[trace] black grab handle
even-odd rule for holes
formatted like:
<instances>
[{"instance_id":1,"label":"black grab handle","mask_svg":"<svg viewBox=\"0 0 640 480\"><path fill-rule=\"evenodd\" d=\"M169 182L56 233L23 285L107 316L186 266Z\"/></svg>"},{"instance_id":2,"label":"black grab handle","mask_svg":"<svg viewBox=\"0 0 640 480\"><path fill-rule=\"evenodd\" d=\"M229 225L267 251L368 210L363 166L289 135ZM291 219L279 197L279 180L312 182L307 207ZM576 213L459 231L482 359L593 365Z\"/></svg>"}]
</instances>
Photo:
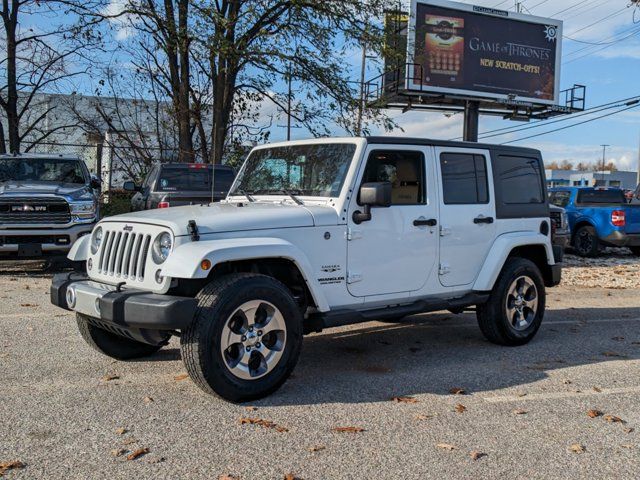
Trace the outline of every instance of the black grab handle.
<instances>
[{"instance_id":1,"label":"black grab handle","mask_svg":"<svg viewBox=\"0 0 640 480\"><path fill-rule=\"evenodd\" d=\"M437 220L435 219L417 219L413 221L413 225L416 226L432 226L432 227L437 225Z\"/></svg>"},{"instance_id":2,"label":"black grab handle","mask_svg":"<svg viewBox=\"0 0 640 480\"><path fill-rule=\"evenodd\" d=\"M491 224L494 222L494 218L492 217L477 217L474 219L474 223L477 224Z\"/></svg>"}]
</instances>

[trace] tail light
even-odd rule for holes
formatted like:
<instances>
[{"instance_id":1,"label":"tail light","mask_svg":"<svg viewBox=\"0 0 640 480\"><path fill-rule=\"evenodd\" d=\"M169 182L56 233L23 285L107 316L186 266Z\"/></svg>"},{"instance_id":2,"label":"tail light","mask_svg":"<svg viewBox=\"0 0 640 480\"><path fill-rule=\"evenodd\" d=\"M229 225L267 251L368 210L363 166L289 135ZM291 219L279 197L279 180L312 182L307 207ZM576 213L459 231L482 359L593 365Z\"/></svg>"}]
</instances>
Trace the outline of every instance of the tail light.
<instances>
[{"instance_id":1,"label":"tail light","mask_svg":"<svg viewBox=\"0 0 640 480\"><path fill-rule=\"evenodd\" d=\"M625 211L621 210L614 210L611 215L611 221L614 226L621 227L625 226L626 222Z\"/></svg>"},{"instance_id":2,"label":"tail light","mask_svg":"<svg viewBox=\"0 0 640 480\"><path fill-rule=\"evenodd\" d=\"M170 207L170 203L165 201L163 201L158 203L158 208L168 208Z\"/></svg>"}]
</instances>

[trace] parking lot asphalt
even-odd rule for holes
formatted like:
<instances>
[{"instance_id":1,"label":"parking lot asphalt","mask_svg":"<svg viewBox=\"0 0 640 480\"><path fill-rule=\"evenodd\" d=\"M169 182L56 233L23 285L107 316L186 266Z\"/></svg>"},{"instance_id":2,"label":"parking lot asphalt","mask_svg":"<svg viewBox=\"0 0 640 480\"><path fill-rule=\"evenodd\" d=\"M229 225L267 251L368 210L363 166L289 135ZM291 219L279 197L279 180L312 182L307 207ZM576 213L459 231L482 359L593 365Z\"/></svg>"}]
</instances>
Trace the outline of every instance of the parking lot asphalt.
<instances>
[{"instance_id":1,"label":"parking lot asphalt","mask_svg":"<svg viewBox=\"0 0 640 480\"><path fill-rule=\"evenodd\" d=\"M292 378L276 394L250 405L234 405L202 393L184 374L177 339L150 359L124 363L98 355L81 340L72 315L49 305L49 275L19 269L0 275L0 475L2 462L19 461L24 467L4 470L5 478L107 479L216 479L220 477L247 479L283 479L288 473L302 479L545 478L640 478L640 294L636 289L563 286L549 291L547 316L537 337L527 346L515 348L499 347L484 341L472 314L456 315L441 313L409 317L401 324L374 322L326 331L306 337L301 358ZM129 461L126 457L137 449L141 455ZM354 427L359 432L334 430L340 427ZM392 397L410 397L394 402Z\"/></svg>"}]
</instances>

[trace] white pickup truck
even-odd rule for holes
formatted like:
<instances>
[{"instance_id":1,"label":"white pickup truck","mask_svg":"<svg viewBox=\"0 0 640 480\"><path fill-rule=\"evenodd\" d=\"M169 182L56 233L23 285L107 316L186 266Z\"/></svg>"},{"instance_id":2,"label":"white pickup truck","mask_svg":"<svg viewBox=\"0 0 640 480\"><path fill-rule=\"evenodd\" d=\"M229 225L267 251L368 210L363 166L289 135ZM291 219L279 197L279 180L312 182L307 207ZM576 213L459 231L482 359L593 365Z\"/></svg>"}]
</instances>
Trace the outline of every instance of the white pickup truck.
<instances>
[{"instance_id":1,"label":"white pickup truck","mask_svg":"<svg viewBox=\"0 0 640 480\"><path fill-rule=\"evenodd\" d=\"M76 241L70 253L70 260L87 262L87 275L61 274L54 278L51 290L52 303L76 312L80 333L92 347L113 358L125 360L149 355L166 345L172 335L180 337L182 358L192 379L201 389L237 403L269 395L284 383L298 361L303 335L330 327L379 319L396 320L408 315L441 310L460 312L475 307L480 328L489 341L504 345L522 345L533 338L541 324L545 308L545 288L559 284L561 274L560 253L552 247L544 170L540 152L524 148L391 137L370 137L297 141L256 147L247 158L224 202L119 215L102 220L91 234Z\"/></svg>"}]
</instances>

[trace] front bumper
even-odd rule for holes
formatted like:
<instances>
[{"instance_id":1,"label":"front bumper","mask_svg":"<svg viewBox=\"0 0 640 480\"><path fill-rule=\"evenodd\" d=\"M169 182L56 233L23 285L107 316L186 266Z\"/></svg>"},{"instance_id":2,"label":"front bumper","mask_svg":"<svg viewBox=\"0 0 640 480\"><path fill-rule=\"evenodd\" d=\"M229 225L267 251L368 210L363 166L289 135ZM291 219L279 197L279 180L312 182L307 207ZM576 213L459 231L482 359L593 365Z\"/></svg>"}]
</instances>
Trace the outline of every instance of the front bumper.
<instances>
[{"instance_id":1,"label":"front bumper","mask_svg":"<svg viewBox=\"0 0 640 480\"><path fill-rule=\"evenodd\" d=\"M52 304L90 317L103 325L123 330L154 330L169 331L187 328L193 320L197 306L197 300L193 298L156 294L130 289L118 291L117 287L92 281L85 275L76 273L62 273L54 276L50 291ZM68 290L73 292L72 299L73 305L68 305Z\"/></svg>"},{"instance_id":2,"label":"front bumper","mask_svg":"<svg viewBox=\"0 0 640 480\"><path fill-rule=\"evenodd\" d=\"M0 259L37 259L49 256L65 256L69 251L78 238L91 232L96 223L81 224L66 228L22 228L0 229Z\"/></svg>"},{"instance_id":3,"label":"front bumper","mask_svg":"<svg viewBox=\"0 0 640 480\"><path fill-rule=\"evenodd\" d=\"M615 231L610 234L600 239L602 243L609 245L620 247L634 246L640 246L640 234L628 234L624 232L619 231Z\"/></svg>"}]
</instances>

